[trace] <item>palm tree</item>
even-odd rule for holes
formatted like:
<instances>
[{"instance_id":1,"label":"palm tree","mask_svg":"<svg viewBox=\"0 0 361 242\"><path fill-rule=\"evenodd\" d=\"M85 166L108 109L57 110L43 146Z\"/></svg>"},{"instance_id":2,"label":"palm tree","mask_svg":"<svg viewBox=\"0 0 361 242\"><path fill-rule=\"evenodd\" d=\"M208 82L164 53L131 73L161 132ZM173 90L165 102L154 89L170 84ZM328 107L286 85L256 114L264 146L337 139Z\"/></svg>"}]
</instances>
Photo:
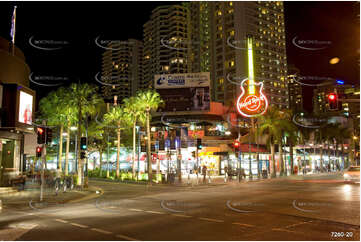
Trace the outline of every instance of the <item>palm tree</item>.
<instances>
[{"instance_id":1,"label":"palm tree","mask_svg":"<svg viewBox=\"0 0 361 242\"><path fill-rule=\"evenodd\" d=\"M105 130L104 125L102 125L92 120L88 128L89 142L89 150L98 151L99 153L100 172L99 174L101 178L102 174L102 168L103 162L102 157L105 150L107 146L107 138L105 134ZM96 165L94 161L94 169Z\"/></svg>"},{"instance_id":2,"label":"palm tree","mask_svg":"<svg viewBox=\"0 0 361 242\"><path fill-rule=\"evenodd\" d=\"M151 112L157 110L159 106L163 104L164 103L159 94L154 90L145 90L147 91L142 91L137 94L137 98L138 96L140 110L142 110L146 115L146 119L147 141L147 151L148 173L148 180L151 185L152 181L152 172L151 151L151 145L150 126Z\"/></svg>"},{"instance_id":3,"label":"palm tree","mask_svg":"<svg viewBox=\"0 0 361 242\"><path fill-rule=\"evenodd\" d=\"M78 157L80 157L80 139L82 134L81 131L82 118L88 119L89 115L93 115L97 112L97 108L102 102L102 100L97 93L97 88L94 86L86 83L80 84L73 83L70 87L70 91L69 93L73 98L71 102L73 106L77 107L78 117L78 122L77 145ZM78 180L77 185L82 185L83 171L83 163L80 158L78 161Z\"/></svg>"},{"instance_id":4,"label":"palm tree","mask_svg":"<svg viewBox=\"0 0 361 242\"><path fill-rule=\"evenodd\" d=\"M61 87L57 91L62 99L62 102L59 107L61 109L61 113L63 114L65 122L64 126L65 126L67 131L65 132L67 133L66 144L65 165L65 175L68 175L69 159L70 139L71 138L70 131L71 126L76 123L77 119L76 115L77 109L77 108L72 102L73 97L70 94L69 89Z\"/></svg>"},{"instance_id":5,"label":"palm tree","mask_svg":"<svg viewBox=\"0 0 361 242\"><path fill-rule=\"evenodd\" d=\"M63 138L62 136L64 128L64 123L66 119L66 118L61 107L62 103L63 92L62 90L58 90L50 93L45 97L40 100L39 105L39 109L41 114L41 118L47 120L47 125L50 125L59 126L59 140L58 163L58 168L59 172L62 172L62 162Z\"/></svg>"},{"instance_id":6,"label":"palm tree","mask_svg":"<svg viewBox=\"0 0 361 242\"><path fill-rule=\"evenodd\" d=\"M280 114L278 109L274 107L270 107L272 108L269 108L266 114L260 117L260 125L258 131L259 135L267 135L267 142L270 146L271 154L271 159L273 168L272 177L276 177L276 173L275 154L275 144L278 140L280 136L280 132L278 124L278 122Z\"/></svg>"},{"instance_id":7,"label":"palm tree","mask_svg":"<svg viewBox=\"0 0 361 242\"><path fill-rule=\"evenodd\" d=\"M139 97L131 97L123 100L123 103L124 111L132 124L133 128L133 151L132 160L133 164L132 167L133 175L133 179L135 176L135 170L136 142L136 129L137 121L139 121L144 124L145 118L145 113L141 108Z\"/></svg>"},{"instance_id":8,"label":"palm tree","mask_svg":"<svg viewBox=\"0 0 361 242\"><path fill-rule=\"evenodd\" d=\"M116 175L117 179L119 177L120 157L120 138L121 130L124 129L123 124L127 117L125 116L124 109L119 106L113 106L115 107L111 108L109 112L104 115L104 122L109 125L113 125L113 124L117 125L115 127L117 131L117 146Z\"/></svg>"}]
</instances>

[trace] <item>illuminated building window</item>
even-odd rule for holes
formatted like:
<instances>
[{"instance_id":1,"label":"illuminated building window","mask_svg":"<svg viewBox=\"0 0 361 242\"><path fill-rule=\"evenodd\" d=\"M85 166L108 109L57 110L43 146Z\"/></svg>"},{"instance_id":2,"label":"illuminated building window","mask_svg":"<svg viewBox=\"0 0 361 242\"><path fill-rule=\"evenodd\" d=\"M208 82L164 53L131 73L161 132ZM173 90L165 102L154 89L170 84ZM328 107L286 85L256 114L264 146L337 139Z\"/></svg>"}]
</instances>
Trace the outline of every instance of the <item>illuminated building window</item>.
<instances>
[{"instance_id":1,"label":"illuminated building window","mask_svg":"<svg viewBox=\"0 0 361 242\"><path fill-rule=\"evenodd\" d=\"M267 10L266 9L262 9L261 13L262 11L262 14L266 14L267 12Z\"/></svg>"},{"instance_id":2,"label":"illuminated building window","mask_svg":"<svg viewBox=\"0 0 361 242\"><path fill-rule=\"evenodd\" d=\"M222 26L218 26L218 30L221 31L222 31Z\"/></svg>"},{"instance_id":3,"label":"illuminated building window","mask_svg":"<svg viewBox=\"0 0 361 242\"><path fill-rule=\"evenodd\" d=\"M218 78L218 85L223 85L224 81L224 78L220 78L219 80Z\"/></svg>"},{"instance_id":4,"label":"illuminated building window","mask_svg":"<svg viewBox=\"0 0 361 242\"><path fill-rule=\"evenodd\" d=\"M235 33L233 29L231 32L230 30L230 36L234 36L234 32Z\"/></svg>"},{"instance_id":5,"label":"illuminated building window","mask_svg":"<svg viewBox=\"0 0 361 242\"><path fill-rule=\"evenodd\" d=\"M221 16L222 14L223 13L219 10L217 13L218 16Z\"/></svg>"},{"instance_id":6,"label":"illuminated building window","mask_svg":"<svg viewBox=\"0 0 361 242\"><path fill-rule=\"evenodd\" d=\"M235 63L234 63L233 59L230 63L230 66L233 67Z\"/></svg>"},{"instance_id":7,"label":"illuminated building window","mask_svg":"<svg viewBox=\"0 0 361 242\"><path fill-rule=\"evenodd\" d=\"M229 3L229 6L233 6L233 2L231 0Z\"/></svg>"}]
</instances>

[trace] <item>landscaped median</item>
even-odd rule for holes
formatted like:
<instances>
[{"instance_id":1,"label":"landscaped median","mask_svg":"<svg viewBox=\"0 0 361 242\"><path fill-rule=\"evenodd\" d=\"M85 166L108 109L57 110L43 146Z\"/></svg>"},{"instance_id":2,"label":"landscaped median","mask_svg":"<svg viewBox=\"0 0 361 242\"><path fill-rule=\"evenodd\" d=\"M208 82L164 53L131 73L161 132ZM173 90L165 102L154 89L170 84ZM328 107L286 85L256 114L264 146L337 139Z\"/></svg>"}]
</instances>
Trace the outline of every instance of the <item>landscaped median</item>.
<instances>
[{"instance_id":1,"label":"landscaped median","mask_svg":"<svg viewBox=\"0 0 361 242\"><path fill-rule=\"evenodd\" d=\"M120 182L131 183L139 183L143 184L148 182L148 174L146 173L139 173L137 178L137 173L133 178L133 173L129 171L121 171L118 178L116 176L116 172L111 170L107 176L107 171L104 170L100 171L99 168L94 169L96 170L92 170L88 172L88 177L97 180L97 179L102 180L116 181ZM164 183L165 181L164 176L162 180L162 174L153 174L153 182L156 183Z\"/></svg>"}]
</instances>

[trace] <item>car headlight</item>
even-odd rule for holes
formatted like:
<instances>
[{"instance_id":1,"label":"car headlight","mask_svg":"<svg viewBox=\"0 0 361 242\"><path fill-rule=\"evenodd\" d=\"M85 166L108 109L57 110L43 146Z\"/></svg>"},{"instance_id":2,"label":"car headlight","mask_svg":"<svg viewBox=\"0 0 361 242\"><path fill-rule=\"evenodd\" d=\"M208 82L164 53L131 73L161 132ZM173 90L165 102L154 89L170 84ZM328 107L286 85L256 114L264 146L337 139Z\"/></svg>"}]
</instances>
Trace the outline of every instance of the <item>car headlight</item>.
<instances>
[{"instance_id":1,"label":"car headlight","mask_svg":"<svg viewBox=\"0 0 361 242\"><path fill-rule=\"evenodd\" d=\"M350 177L350 175L348 174L344 174L344 178Z\"/></svg>"}]
</instances>

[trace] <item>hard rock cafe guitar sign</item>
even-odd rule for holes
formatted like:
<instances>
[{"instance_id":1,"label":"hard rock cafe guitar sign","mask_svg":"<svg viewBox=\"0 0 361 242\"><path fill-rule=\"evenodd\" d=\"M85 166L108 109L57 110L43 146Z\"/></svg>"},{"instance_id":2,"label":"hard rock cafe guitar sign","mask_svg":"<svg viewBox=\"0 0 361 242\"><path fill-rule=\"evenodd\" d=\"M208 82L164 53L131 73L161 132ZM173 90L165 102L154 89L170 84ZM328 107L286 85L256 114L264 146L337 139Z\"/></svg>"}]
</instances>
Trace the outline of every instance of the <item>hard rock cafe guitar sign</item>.
<instances>
[{"instance_id":1,"label":"hard rock cafe guitar sign","mask_svg":"<svg viewBox=\"0 0 361 242\"><path fill-rule=\"evenodd\" d=\"M268 101L266 97L263 92L263 82L255 82L254 78L253 59L252 39L248 37L247 41L248 51L248 79L244 79L241 83L241 93L237 100L237 104L236 102L238 112L243 116L248 117L253 117L263 115L266 111L268 107Z\"/></svg>"}]
</instances>

